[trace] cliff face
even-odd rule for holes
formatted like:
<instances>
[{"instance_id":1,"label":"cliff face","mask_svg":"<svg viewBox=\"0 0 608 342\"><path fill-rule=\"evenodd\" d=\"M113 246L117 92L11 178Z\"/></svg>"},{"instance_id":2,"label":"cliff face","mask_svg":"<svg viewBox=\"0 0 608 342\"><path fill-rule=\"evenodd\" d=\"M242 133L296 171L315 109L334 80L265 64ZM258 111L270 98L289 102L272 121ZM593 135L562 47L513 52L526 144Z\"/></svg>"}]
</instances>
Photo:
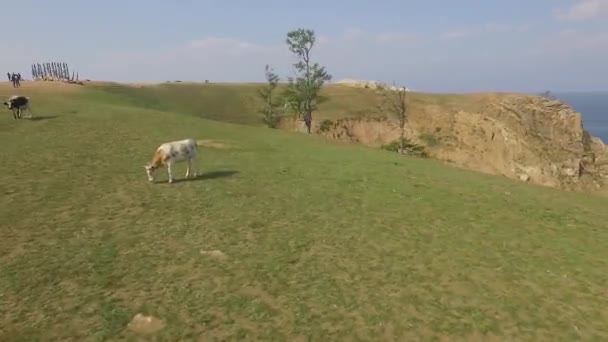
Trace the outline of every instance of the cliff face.
<instances>
[{"instance_id":1,"label":"cliff face","mask_svg":"<svg viewBox=\"0 0 608 342\"><path fill-rule=\"evenodd\" d=\"M592 137L584 130L580 114L564 103L535 96L515 95L476 95L470 99L469 105L437 103L412 104L405 136L412 142L424 146L431 157L462 167L542 185L571 190L584 190L599 189L608 184L608 148L599 139ZM378 146L398 139L399 131L390 119L356 118L344 118L333 122L326 122L321 132L317 121L317 132L333 139ZM293 123L286 128L301 130L297 123Z\"/></svg>"}]
</instances>

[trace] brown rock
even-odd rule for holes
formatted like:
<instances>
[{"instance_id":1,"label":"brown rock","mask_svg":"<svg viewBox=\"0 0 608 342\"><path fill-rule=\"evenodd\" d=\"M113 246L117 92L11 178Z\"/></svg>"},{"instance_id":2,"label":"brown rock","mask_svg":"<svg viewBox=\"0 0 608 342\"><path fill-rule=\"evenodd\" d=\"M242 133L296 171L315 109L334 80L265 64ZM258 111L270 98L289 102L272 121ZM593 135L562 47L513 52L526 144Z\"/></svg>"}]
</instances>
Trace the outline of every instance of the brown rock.
<instances>
[{"instance_id":1,"label":"brown rock","mask_svg":"<svg viewBox=\"0 0 608 342\"><path fill-rule=\"evenodd\" d=\"M226 254L219 250L206 251L202 250L201 249L201 254L207 255L211 257L216 259L223 260L227 259L227 258Z\"/></svg>"},{"instance_id":2,"label":"brown rock","mask_svg":"<svg viewBox=\"0 0 608 342\"><path fill-rule=\"evenodd\" d=\"M156 332L164 328L165 324L162 320L152 316L145 316L139 312L132 320L128 325L129 329L137 333L148 334Z\"/></svg>"}]
</instances>

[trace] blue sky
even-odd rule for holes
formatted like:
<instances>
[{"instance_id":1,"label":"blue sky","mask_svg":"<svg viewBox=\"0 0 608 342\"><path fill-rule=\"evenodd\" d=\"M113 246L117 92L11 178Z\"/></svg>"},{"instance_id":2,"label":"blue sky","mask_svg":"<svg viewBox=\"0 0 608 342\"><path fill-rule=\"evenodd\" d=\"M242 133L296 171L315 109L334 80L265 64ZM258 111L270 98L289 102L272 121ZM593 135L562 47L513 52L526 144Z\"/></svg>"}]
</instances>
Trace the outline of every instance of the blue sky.
<instances>
[{"instance_id":1,"label":"blue sky","mask_svg":"<svg viewBox=\"0 0 608 342\"><path fill-rule=\"evenodd\" d=\"M335 81L346 78L377 80L401 83L413 89L438 92L511 91L535 92L544 90L563 91L608 90L608 0L435 0L321 1L261 0L257 1L153 0L104 1L62 0L0 0L5 13L19 14L9 17L3 15L5 48L0 56L0 68L22 72L29 77L30 64L39 61L65 61L78 70L83 78L132 82L160 82L168 80L198 81L208 79L212 81L262 81L265 63L271 64L283 78L290 75L292 59L285 44L285 35L289 30L302 27L316 30L318 42L313 51L313 59L326 66Z\"/></svg>"}]
</instances>

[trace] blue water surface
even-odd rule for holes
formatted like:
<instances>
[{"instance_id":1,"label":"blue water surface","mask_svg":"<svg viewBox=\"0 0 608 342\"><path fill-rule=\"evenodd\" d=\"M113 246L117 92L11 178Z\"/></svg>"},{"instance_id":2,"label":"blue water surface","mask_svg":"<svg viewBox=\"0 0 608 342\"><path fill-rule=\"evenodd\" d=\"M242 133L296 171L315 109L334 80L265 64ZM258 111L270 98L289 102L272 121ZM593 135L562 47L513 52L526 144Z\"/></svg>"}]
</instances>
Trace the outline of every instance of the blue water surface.
<instances>
[{"instance_id":1,"label":"blue water surface","mask_svg":"<svg viewBox=\"0 0 608 342\"><path fill-rule=\"evenodd\" d=\"M553 96L573 107L575 111L582 113L583 126L592 135L600 138L604 143L608 143L608 92L584 92L573 93L554 93Z\"/></svg>"}]
</instances>

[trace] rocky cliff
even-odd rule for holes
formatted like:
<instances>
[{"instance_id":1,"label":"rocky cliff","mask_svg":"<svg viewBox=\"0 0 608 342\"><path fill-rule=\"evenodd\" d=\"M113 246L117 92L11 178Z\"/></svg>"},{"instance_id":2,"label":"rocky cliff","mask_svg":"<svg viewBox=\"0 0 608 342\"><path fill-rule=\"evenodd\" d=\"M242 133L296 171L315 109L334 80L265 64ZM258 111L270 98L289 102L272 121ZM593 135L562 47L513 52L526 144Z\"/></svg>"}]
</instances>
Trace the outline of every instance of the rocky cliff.
<instances>
[{"instance_id":1,"label":"rocky cliff","mask_svg":"<svg viewBox=\"0 0 608 342\"><path fill-rule=\"evenodd\" d=\"M542 185L571 190L583 190L600 189L608 185L608 149L600 139L591 136L583 127L580 114L564 103L536 96L516 95L479 94L466 96L466 102L454 95L448 98L412 97L406 135L411 142L425 146L429 156L462 167ZM399 130L389 118L368 118L343 118L332 121L316 122L317 132L333 139L377 146L399 139ZM283 124L287 128L300 130L298 123Z\"/></svg>"}]
</instances>

